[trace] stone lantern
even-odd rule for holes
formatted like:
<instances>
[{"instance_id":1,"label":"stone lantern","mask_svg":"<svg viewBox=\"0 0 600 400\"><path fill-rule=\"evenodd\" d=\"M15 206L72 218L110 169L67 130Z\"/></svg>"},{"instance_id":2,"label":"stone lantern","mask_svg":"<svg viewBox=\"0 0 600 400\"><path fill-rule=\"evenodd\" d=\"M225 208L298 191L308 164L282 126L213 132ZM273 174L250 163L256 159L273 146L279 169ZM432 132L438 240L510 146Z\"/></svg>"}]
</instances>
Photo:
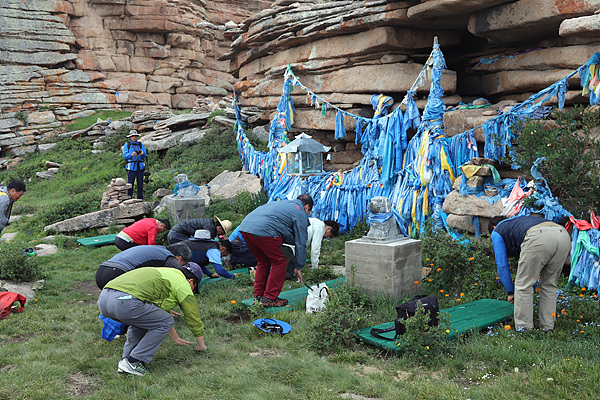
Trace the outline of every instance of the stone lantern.
<instances>
[{"instance_id":1,"label":"stone lantern","mask_svg":"<svg viewBox=\"0 0 600 400\"><path fill-rule=\"evenodd\" d=\"M287 171L288 175L299 176L303 178L314 175L319 175L323 173L323 153L329 151L330 147L325 146L304 133L301 133L290 143L279 149L279 153L286 153Z\"/></svg>"}]
</instances>

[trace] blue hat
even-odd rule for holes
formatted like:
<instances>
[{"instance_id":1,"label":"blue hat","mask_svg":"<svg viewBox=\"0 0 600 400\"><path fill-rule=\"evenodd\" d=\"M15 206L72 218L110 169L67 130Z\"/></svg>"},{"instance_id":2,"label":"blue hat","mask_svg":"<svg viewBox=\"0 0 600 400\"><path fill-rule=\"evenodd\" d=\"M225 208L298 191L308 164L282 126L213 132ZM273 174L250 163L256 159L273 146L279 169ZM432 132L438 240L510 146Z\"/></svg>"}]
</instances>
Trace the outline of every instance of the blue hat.
<instances>
[{"instance_id":1,"label":"blue hat","mask_svg":"<svg viewBox=\"0 0 600 400\"><path fill-rule=\"evenodd\" d=\"M197 263L193 262L189 262L185 264L184 264L183 268L184 268L191 272L198 280L198 281L202 280L203 276L203 273L201 268Z\"/></svg>"},{"instance_id":2,"label":"blue hat","mask_svg":"<svg viewBox=\"0 0 600 400\"><path fill-rule=\"evenodd\" d=\"M198 280L198 284L195 291L198 294L199 290L200 283L203 277L203 273L201 268L197 263L193 262L188 262L181 267L184 268L191 272L197 279Z\"/></svg>"}]
</instances>

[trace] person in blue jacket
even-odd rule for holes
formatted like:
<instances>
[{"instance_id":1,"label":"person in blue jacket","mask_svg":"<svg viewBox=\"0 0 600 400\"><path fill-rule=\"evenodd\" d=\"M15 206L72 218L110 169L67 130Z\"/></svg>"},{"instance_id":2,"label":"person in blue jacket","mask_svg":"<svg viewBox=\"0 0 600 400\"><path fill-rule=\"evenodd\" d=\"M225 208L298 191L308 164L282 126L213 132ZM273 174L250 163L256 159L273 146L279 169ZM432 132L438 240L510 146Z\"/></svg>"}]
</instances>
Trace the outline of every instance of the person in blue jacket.
<instances>
[{"instance_id":1,"label":"person in blue jacket","mask_svg":"<svg viewBox=\"0 0 600 400\"><path fill-rule=\"evenodd\" d=\"M133 197L133 186L136 180L137 182L137 199L143 199L143 181L145 169L145 165L144 161L147 157L147 153L143 144L137 140L139 136L137 130L131 130L127 136L130 140L126 143L124 145L122 149L122 155L126 162L126 166L128 181L132 186L128 191L128 196Z\"/></svg>"},{"instance_id":2,"label":"person in blue jacket","mask_svg":"<svg viewBox=\"0 0 600 400\"><path fill-rule=\"evenodd\" d=\"M520 216L507 219L503 217L494 217L490 224L493 230L491 236L494 251L498 274L505 289L508 294L507 302L514 303L514 314L515 326L518 331L533 329L533 288L539 277L539 329L543 331L552 331L554 327L556 311L557 285L563 267L569 255L571 244L571 237L564 227L553 222L540 217L530 216ZM512 280L507 256L518 257L518 265L514 285Z\"/></svg>"},{"instance_id":3,"label":"person in blue jacket","mask_svg":"<svg viewBox=\"0 0 600 400\"><path fill-rule=\"evenodd\" d=\"M294 200L276 201L268 203L257 208L245 217L239 227L242 236L251 252L258 261L255 279L254 292L255 300L265 307L277 307L286 306L289 301L278 297L285 281L287 261L282 244L295 245L295 276L302 280L301 270L306 261L308 229L309 223L308 216L312 210L313 200L309 195L303 194Z\"/></svg>"},{"instance_id":4,"label":"person in blue jacket","mask_svg":"<svg viewBox=\"0 0 600 400\"><path fill-rule=\"evenodd\" d=\"M212 240L210 232L204 229L198 229L192 238L176 244L185 244L191 251L190 261L198 264L201 268L204 275L211 278L215 278L220 276L227 279L232 279L236 278L236 274L231 274L223 267L221 258L230 254L232 249L230 241L225 239L217 241ZM215 271L215 273L210 272L207 267L211 262Z\"/></svg>"}]
</instances>

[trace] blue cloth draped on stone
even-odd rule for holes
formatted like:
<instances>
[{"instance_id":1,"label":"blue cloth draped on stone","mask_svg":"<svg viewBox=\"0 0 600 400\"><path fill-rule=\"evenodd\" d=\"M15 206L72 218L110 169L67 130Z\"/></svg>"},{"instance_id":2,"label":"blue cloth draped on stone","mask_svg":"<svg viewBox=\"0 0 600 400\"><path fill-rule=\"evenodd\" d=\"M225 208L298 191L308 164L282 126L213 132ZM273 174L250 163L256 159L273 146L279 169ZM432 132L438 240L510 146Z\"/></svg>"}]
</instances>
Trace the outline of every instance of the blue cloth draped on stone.
<instances>
[{"instance_id":1,"label":"blue cloth draped on stone","mask_svg":"<svg viewBox=\"0 0 600 400\"><path fill-rule=\"evenodd\" d=\"M368 222L369 224L376 223L383 223L393 217L393 213L391 212L383 212L377 213L369 212Z\"/></svg>"},{"instance_id":2,"label":"blue cloth draped on stone","mask_svg":"<svg viewBox=\"0 0 600 400\"><path fill-rule=\"evenodd\" d=\"M293 197L299 190L302 180L286 175L286 165L276 150L288 141L287 134L293 122L294 105L290 93L290 87L297 86L308 91L314 104L318 106L318 101L338 111L336 118L336 137L343 137L342 125L344 115L352 116L356 121L356 144L360 143L364 156L357 167L343 173L331 172L307 178L309 192L315 201L313 217L338 220L343 232L349 229L358 221L365 219L368 202L373 196L382 195L391 198L392 212L403 234L416 235L428 217L436 218L435 226L445 225L441 209L442 201L451 189L452 179L460 174L459 166L479 154L472 130L450 138L445 137L442 122L445 109L440 81L445 62L439 46L435 45L425 69L431 70L431 85L426 108L422 120L413 98L416 88L407 93L405 111L400 113L400 107L388 114L386 107L381 107L381 113L373 118L353 115L337 108L314 94L299 81L289 69L286 73L284 87L275 118L270 125L269 151L265 153L257 152L248 141L241 123L236 126L238 149L245 168L263 178L270 201ZM513 125L521 119L534 117L546 99L557 96L559 107L563 106L568 76L505 113L486 122L482 127L486 138L484 156L497 161L511 154L510 142L515 136ZM558 203L553 197L548 200L540 198L540 206L547 216L558 216L562 211L557 207ZM499 195L489 200L495 202L502 196L507 196L514 185L514 180L489 186L497 186ZM373 95L373 105L391 106L392 100ZM407 136L410 129L418 130L409 142ZM541 197L548 195L545 188L539 191ZM428 175L426 180L421 175L424 170ZM419 169L416 165L417 160L422 161Z\"/></svg>"}]
</instances>

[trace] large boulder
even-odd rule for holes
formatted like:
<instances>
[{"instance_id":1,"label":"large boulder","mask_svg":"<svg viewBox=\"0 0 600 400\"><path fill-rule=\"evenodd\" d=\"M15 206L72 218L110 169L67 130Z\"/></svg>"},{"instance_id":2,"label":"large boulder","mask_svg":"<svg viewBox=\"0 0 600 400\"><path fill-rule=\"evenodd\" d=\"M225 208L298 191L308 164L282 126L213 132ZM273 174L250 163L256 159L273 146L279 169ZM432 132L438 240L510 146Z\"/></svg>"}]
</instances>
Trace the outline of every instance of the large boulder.
<instances>
[{"instance_id":1,"label":"large boulder","mask_svg":"<svg viewBox=\"0 0 600 400\"><path fill-rule=\"evenodd\" d=\"M111 224L116 224L123 220L135 219L139 219L143 217L152 215L152 203L146 202L123 205L116 207L102 210L82 215L52 224L45 227L44 230L57 233L74 232L91 228L95 228L107 226Z\"/></svg>"},{"instance_id":2,"label":"large boulder","mask_svg":"<svg viewBox=\"0 0 600 400\"><path fill-rule=\"evenodd\" d=\"M262 191L260 180L257 176L241 171L229 172L231 171L224 171L208 183L211 198L216 198L231 199L241 192L246 191L254 194Z\"/></svg>"}]
</instances>

